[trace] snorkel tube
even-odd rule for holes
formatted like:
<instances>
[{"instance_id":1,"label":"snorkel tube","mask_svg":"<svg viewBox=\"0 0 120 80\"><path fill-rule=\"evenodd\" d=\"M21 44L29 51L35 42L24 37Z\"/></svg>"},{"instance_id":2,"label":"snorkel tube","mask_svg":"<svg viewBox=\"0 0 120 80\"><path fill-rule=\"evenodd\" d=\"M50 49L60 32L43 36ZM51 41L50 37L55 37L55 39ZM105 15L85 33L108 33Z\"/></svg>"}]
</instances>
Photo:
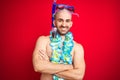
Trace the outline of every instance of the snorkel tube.
<instances>
[{"instance_id":1,"label":"snorkel tube","mask_svg":"<svg viewBox=\"0 0 120 80\"><path fill-rule=\"evenodd\" d=\"M54 1L52 5L52 31L51 31L53 39L54 38L56 38L57 30L58 29L54 26L53 22L54 20L54 16L57 4L56 3L57 0L54 0Z\"/></svg>"},{"instance_id":2,"label":"snorkel tube","mask_svg":"<svg viewBox=\"0 0 120 80\"><path fill-rule=\"evenodd\" d=\"M53 23L54 19L54 16L57 4L56 3L57 0L54 0L53 4L52 5L52 27L55 27Z\"/></svg>"}]
</instances>

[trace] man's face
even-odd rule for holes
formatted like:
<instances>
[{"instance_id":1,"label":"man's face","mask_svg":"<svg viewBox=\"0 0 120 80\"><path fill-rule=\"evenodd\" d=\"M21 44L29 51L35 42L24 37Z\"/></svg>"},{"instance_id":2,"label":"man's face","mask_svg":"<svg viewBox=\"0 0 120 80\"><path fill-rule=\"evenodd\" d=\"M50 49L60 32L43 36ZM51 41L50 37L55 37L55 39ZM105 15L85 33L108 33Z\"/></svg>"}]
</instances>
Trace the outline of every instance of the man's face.
<instances>
[{"instance_id":1,"label":"man's face","mask_svg":"<svg viewBox=\"0 0 120 80\"><path fill-rule=\"evenodd\" d=\"M71 22L72 17L71 13L68 11L64 9L64 10L59 11L56 15L54 22L53 22L56 27L58 32L60 35L64 35L68 32L69 32L70 29L72 25L72 20Z\"/></svg>"}]
</instances>

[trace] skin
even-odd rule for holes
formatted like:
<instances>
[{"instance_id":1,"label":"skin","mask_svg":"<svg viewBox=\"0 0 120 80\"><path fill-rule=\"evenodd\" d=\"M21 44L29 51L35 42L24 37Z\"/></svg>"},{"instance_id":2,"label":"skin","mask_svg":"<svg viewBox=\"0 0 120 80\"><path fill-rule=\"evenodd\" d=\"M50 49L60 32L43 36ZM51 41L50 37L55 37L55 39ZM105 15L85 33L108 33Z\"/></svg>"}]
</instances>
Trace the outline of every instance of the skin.
<instances>
[{"instance_id":1,"label":"skin","mask_svg":"<svg viewBox=\"0 0 120 80\"><path fill-rule=\"evenodd\" d=\"M49 36L40 36L37 41L36 44L33 54L33 65L34 69L36 72L40 72L41 73L41 77L40 80L52 80L52 75L54 74L65 79L66 80L82 80L84 76L85 70L84 52L82 45L74 41L74 46L71 52L73 61L73 64L72 65L68 64L59 64L51 63L49 60L51 56L52 50L50 44L49 46L50 42ZM54 22L53 22L62 38L63 39L65 39L65 36L64 36L70 29L72 25L72 16L70 12L65 9L63 10L62 10L57 13L56 14Z\"/></svg>"}]
</instances>

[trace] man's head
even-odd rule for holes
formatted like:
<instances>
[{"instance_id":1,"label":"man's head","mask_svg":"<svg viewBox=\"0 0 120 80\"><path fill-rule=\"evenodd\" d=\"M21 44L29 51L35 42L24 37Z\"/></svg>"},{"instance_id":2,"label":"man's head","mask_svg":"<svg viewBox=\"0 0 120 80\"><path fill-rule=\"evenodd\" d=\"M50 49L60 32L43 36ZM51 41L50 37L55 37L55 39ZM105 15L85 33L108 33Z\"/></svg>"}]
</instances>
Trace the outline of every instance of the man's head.
<instances>
[{"instance_id":1,"label":"man's head","mask_svg":"<svg viewBox=\"0 0 120 80\"><path fill-rule=\"evenodd\" d=\"M55 18L53 22L54 26L56 27L58 32L60 35L64 35L68 32L69 32L70 29L72 25L72 15L70 11L66 9L61 9L63 10L59 10L55 13L54 18Z\"/></svg>"}]
</instances>

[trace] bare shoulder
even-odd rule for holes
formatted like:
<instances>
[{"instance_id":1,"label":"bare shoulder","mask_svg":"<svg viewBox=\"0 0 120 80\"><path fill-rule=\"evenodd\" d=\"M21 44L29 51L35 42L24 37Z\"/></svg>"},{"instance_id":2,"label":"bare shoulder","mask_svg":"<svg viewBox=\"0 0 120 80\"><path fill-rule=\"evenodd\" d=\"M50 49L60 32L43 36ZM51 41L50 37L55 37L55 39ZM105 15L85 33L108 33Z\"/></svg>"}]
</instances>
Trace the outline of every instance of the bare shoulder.
<instances>
[{"instance_id":1,"label":"bare shoulder","mask_svg":"<svg viewBox=\"0 0 120 80\"><path fill-rule=\"evenodd\" d=\"M49 40L49 36L42 36L38 37L38 38L36 42L36 47L37 49L41 49L45 50L46 48L47 43Z\"/></svg>"},{"instance_id":2,"label":"bare shoulder","mask_svg":"<svg viewBox=\"0 0 120 80\"><path fill-rule=\"evenodd\" d=\"M84 55L84 49L82 45L83 44L77 43L75 40L74 43L74 52L77 53L81 53L79 54Z\"/></svg>"},{"instance_id":3,"label":"bare shoulder","mask_svg":"<svg viewBox=\"0 0 120 80\"><path fill-rule=\"evenodd\" d=\"M37 40L36 44L46 44L49 40L49 36L39 36Z\"/></svg>"},{"instance_id":4,"label":"bare shoulder","mask_svg":"<svg viewBox=\"0 0 120 80\"><path fill-rule=\"evenodd\" d=\"M75 41L74 40L75 48L79 48L80 50L80 48L83 49L83 48L82 44L78 43Z\"/></svg>"},{"instance_id":5,"label":"bare shoulder","mask_svg":"<svg viewBox=\"0 0 120 80\"><path fill-rule=\"evenodd\" d=\"M39 36L37 40L37 42L42 41L43 42L47 42L45 41L49 40L49 36Z\"/></svg>"}]
</instances>

